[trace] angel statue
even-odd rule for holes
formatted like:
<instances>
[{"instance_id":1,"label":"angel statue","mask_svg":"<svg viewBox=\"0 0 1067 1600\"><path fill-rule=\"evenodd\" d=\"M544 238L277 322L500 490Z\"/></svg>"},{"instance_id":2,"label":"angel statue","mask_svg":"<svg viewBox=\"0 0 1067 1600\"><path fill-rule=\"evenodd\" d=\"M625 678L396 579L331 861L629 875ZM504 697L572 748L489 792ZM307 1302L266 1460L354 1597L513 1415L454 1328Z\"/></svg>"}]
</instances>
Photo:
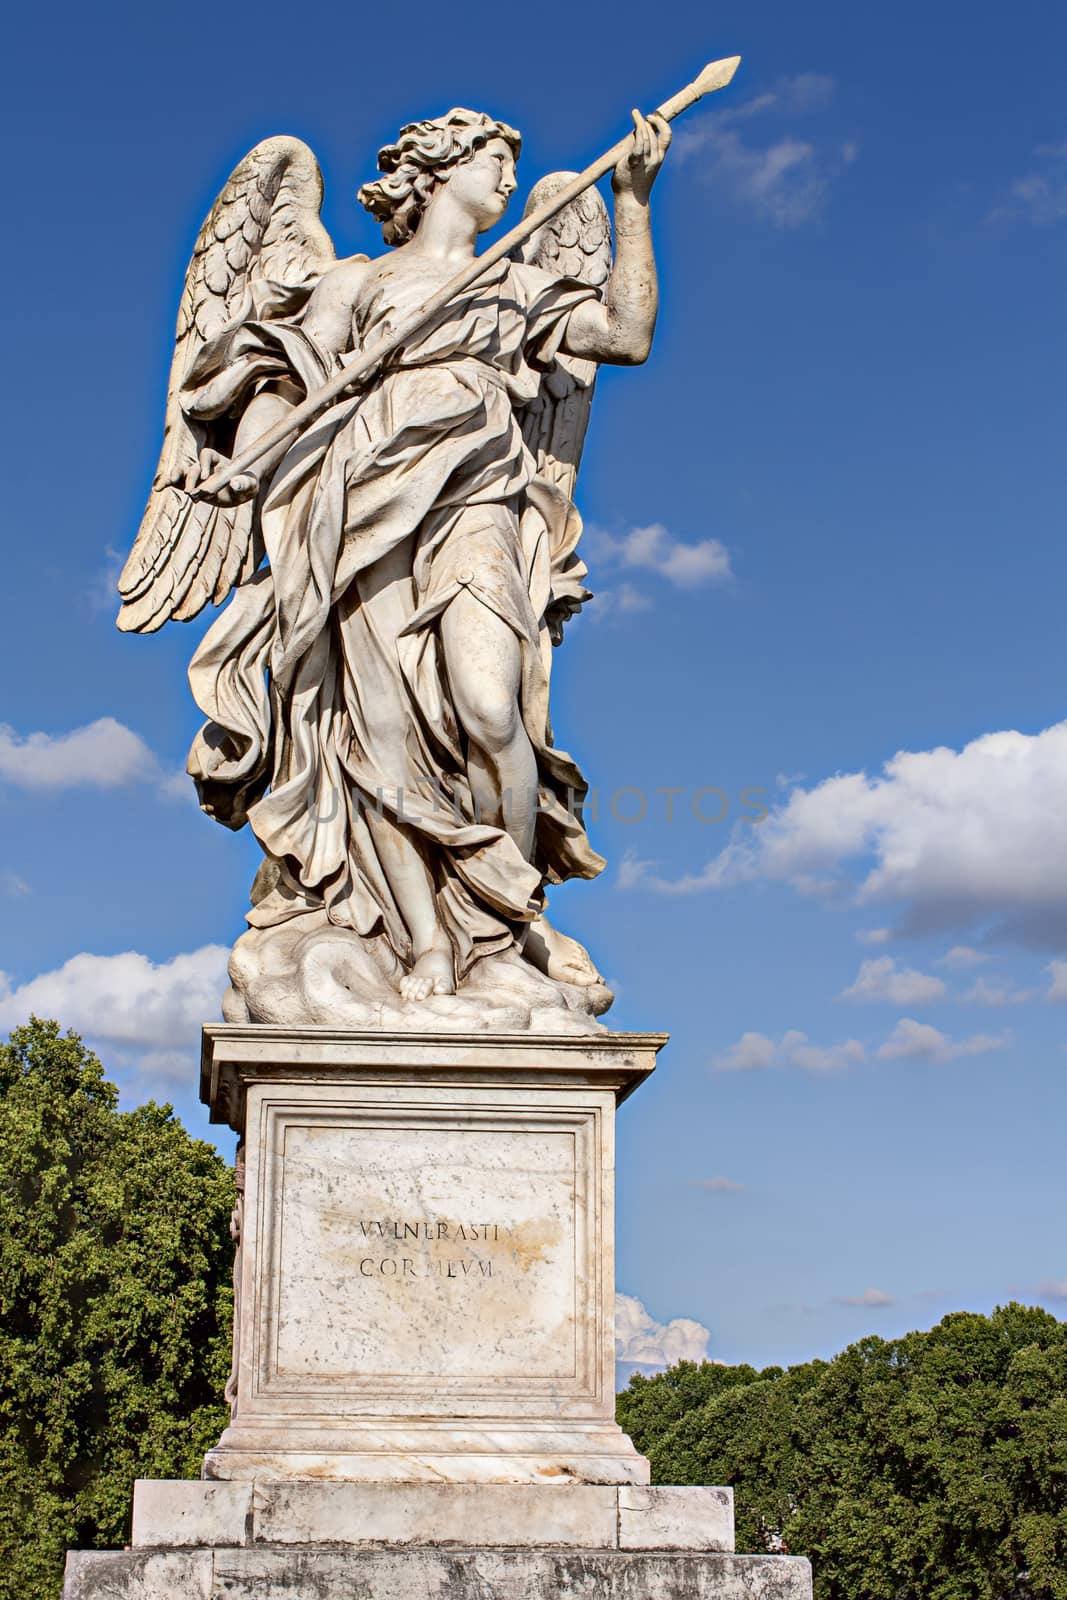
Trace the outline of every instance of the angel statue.
<instances>
[{"instance_id":1,"label":"angel statue","mask_svg":"<svg viewBox=\"0 0 1067 1600\"><path fill-rule=\"evenodd\" d=\"M554 745L549 710L550 663L566 622L588 599L573 494L598 364L634 365L647 359L658 309L648 198L671 137L666 116L634 114L634 132L614 170L615 258L605 203L591 187L535 231L518 254L498 260L398 345L390 336L475 258L477 238L501 218L515 187L520 134L486 114L461 109L404 127L358 198L382 226L386 253L338 260L320 218L322 176L311 150L291 136L264 140L235 169L201 229L186 277L170 379L163 452L140 530L120 580L120 629L144 633L224 604L192 658L189 683L206 720L188 759L204 811L234 830L249 825L264 853L223 1009L228 1020L299 1025L591 1029L612 998L586 951L546 919L546 887L602 870L581 820L586 784L573 759ZM260 456L254 471L221 471L336 376L354 352L390 349L370 374ZM534 209L574 176L557 173L533 190Z\"/></svg>"}]
</instances>

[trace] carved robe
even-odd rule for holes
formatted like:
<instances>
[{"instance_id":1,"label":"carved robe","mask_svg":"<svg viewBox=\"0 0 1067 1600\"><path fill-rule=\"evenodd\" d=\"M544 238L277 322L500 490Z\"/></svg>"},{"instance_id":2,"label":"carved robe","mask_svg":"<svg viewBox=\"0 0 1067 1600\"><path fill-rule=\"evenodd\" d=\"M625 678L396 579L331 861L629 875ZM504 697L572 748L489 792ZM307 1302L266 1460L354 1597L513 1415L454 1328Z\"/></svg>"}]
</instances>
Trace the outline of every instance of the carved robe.
<instances>
[{"instance_id":1,"label":"carved robe","mask_svg":"<svg viewBox=\"0 0 1067 1600\"><path fill-rule=\"evenodd\" d=\"M370 391L335 404L296 440L261 491L261 525L269 564L237 590L197 651L189 670L194 696L208 718L188 761L206 810L234 827L248 821L267 854L271 870L258 879L249 922L261 927L324 908L331 922L367 937L382 933L400 960L411 961L411 942L382 865L393 829L416 841L434 877L440 920L451 938L460 978L480 956L505 949L542 904L545 883L597 875L604 863L588 844L579 808L587 787L572 758L553 746L549 722L547 609L585 573L574 552L581 525L573 505L538 475L520 428L520 409L533 399L563 340L569 312L595 291L528 266L504 262L394 356ZM508 833L477 816L466 766L465 740L452 703L436 622L462 588L497 614L519 639L522 664L521 717L536 754L539 800L533 863L526 862ZM220 430L263 383L283 377L308 392L333 374L335 363L301 328L293 303L307 294L259 284L256 303L204 347L181 393L187 415ZM352 343L370 346L416 304L380 282L357 311Z\"/></svg>"}]
</instances>

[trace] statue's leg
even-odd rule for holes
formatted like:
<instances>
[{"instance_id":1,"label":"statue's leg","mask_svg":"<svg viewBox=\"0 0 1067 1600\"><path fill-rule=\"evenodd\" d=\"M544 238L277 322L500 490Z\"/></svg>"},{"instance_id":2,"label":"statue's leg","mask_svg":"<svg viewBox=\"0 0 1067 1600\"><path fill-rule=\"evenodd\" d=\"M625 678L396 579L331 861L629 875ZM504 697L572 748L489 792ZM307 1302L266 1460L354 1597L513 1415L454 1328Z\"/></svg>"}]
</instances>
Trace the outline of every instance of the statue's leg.
<instances>
[{"instance_id":1,"label":"statue's leg","mask_svg":"<svg viewBox=\"0 0 1067 1600\"><path fill-rule=\"evenodd\" d=\"M441 617L441 637L454 707L468 740L468 776L483 819L507 829L528 861L532 857L537 808L537 760L521 716L522 661L520 644L512 628L467 589L462 589ZM585 949L575 940L557 931L542 914L526 930L522 951L531 964L554 979L584 988L604 981Z\"/></svg>"},{"instance_id":2,"label":"statue's leg","mask_svg":"<svg viewBox=\"0 0 1067 1600\"><path fill-rule=\"evenodd\" d=\"M342 651L344 696L354 742L367 768L376 774L383 789L399 791L401 811L419 802L406 745L412 714L397 663L396 639L411 616L412 542L409 538L359 576L338 606L338 625ZM398 983L403 997L418 1000L455 991L455 965L452 945L438 915L435 883L430 864L411 827L366 796L361 818L390 894L411 939L412 965Z\"/></svg>"},{"instance_id":3,"label":"statue's leg","mask_svg":"<svg viewBox=\"0 0 1067 1600\"><path fill-rule=\"evenodd\" d=\"M523 944L523 956L536 968L550 977L580 987L602 985L604 980L589 954L578 941L562 933L551 924L543 913L527 928Z\"/></svg>"},{"instance_id":4,"label":"statue's leg","mask_svg":"<svg viewBox=\"0 0 1067 1600\"><path fill-rule=\"evenodd\" d=\"M537 804L537 767L533 747L524 727L521 712L522 661L520 644L512 628L469 590L461 588L440 619L440 637L456 715L468 741L468 779L482 819L508 831L527 861L532 857Z\"/></svg>"},{"instance_id":5,"label":"statue's leg","mask_svg":"<svg viewBox=\"0 0 1067 1600\"><path fill-rule=\"evenodd\" d=\"M451 943L438 918L434 883L428 864L414 840L391 817L378 815L373 807L366 807L364 816L389 887L411 936L413 959L412 969L400 979L399 988L404 998L422 1000L433 994L455 993L455 965Z\"/></svg>"}]
</instances>

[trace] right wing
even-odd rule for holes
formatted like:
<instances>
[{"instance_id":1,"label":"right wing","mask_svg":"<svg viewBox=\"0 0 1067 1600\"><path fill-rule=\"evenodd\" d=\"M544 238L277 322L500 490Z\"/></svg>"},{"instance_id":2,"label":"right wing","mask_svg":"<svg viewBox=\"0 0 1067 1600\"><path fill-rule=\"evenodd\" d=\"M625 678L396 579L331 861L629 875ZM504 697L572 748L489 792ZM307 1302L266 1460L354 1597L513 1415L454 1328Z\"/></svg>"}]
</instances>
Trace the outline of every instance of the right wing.
<instances>
[{"instance_id":1,"label":"right wing","mask_svg":"<svg viewBox=\"0 0 1067 1600\"><path fill-rule=\"evenodd\" d=\"M317 278L336 261L333 245L319 215L324 187L315 154L296 137L278 136L260 142L235 168L200 231L187 272L178 315L174 356L170 368L163 446L146 511L118 584L122 604L117 621L122 631L153 632L169 619L190 620L210 601L217 605L256 569L262 558L254 500L226 509L191 497L182 486L208 438L208 427L187 417L180 404L181 387L205 343L234 318L253 281L266 278L294 289Z\"/></svg>"},{"instance_id":2,"label":"right wing","mask_svg":"<svg viewBox=\"0 0 1067 1600\"><path fill-rule=\"evenodd\" d=\"M561 354L542 384L539 396L524 409L523 433L542 473L572 500L590 413L598 363ZM557 276L573 278L602 293L612 267L611 230L606 207L598 189L591 187L535 232L521 249L521 260ZM567 171L543 177L535 186L526 204L527 215L576 175Z\"/></svg>"},{"instance_id":3,"label":"right wing","mask_svg":"<svg viewBox=\"0 0 1067 1600\"><path fill-rule=\"evenodd\" d=\"M551 598L544 616L553 645L561 642L564 624L591 597L583 582L588 572L576 549L582 522L573 505L576 480L589 420L598 367L596 362L560 353L542 378L537 397L522 410L523 437L537 464L537 473L568 506L566 540L552 551ZM556 276L574 279L602 294L612 268L611 229L605 202L594 186L578 196L532 235L518 254L524 262ZM528 214L576 176L568 171L548 175L536 184L525 207Z\"/></svg>"}]
</instances>

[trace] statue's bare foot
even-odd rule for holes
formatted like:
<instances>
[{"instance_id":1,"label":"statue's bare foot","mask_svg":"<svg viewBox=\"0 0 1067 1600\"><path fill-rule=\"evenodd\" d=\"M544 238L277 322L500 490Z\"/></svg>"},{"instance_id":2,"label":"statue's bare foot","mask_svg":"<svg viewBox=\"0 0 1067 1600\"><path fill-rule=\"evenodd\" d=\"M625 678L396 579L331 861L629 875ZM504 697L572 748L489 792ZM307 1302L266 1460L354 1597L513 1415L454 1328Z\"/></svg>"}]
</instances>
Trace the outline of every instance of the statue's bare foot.
<instances>
[{"instance_id":1,"label":"statue's bare foot","mask_svg":"<svg viewBox=\"0 0 1067 1600\"><path fill-rule=\"evenodd\" d=\"M431 995L443 995L454 994L456 990L453 956L450 948L431 947L417 958L411 970L400 979L399 987L402 998L419 1001L424 1000Z\"/></svg>"},{"instance_id":2,"label":"statue's bare foot","mask_svg":"<svg viewBox=\"0 0 1067 1600\"><path fill-rule=\"evenodd\" d=\"M530 925L523 946L523 956L540 971L554 980L582 987L603 984L604 980L584 947L578 941L554 929L543 914Z\"/></svg>"}]
</instances>

